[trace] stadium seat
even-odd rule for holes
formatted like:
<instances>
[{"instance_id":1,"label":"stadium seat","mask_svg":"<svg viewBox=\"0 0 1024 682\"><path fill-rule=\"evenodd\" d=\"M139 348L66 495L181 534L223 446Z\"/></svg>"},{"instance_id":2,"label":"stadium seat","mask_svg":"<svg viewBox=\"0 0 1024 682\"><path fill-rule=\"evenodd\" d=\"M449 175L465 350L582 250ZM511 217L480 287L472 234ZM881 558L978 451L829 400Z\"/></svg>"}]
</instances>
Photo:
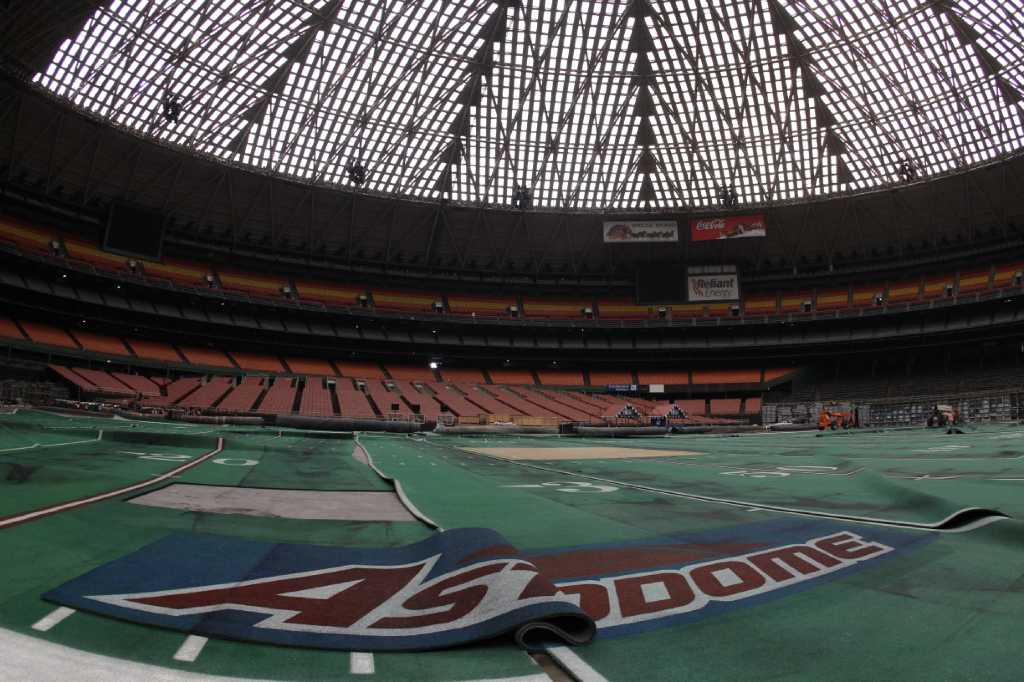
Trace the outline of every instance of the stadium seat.
<instances>
[{"instance_id":1,"label":"stadium seat","mask_svg":"<svg viewBox=\"0 0 1024 682\"><path fill-rule=\"evenodd\" d=\"M454 315L499 317L508 315L510 306L517 305L516 299L512 297L491 297L464 295L448 295L448 311Z\"/></svg>"},{"instance_id":2,"label":"stadium seat","mask_svg":"<svg viewBox=\"0 0 1024 682\"><path fill-rule=\"evenodd\" d=\"M278 358L268 355L233 351L229 354L239 368L246 370L271 372L272 373L284 373L285 369Z\"/></svg>"},{"instance_id":3,"label":"stadium seat","mask_svg":"<svg viewBox=\"0 0 1024 682\"><path fill-rule=\"evenodd\" d=\"M550 386L580 386L584 385L582 372L578 370L555 370L545 369L536 371L541 385Z\"/></svg>"},{"instance_id":4,"label":"stadium seat","mask_svg":"<svg viewBox=\"0 0 1024 682\"><path fill-rule=\"evenodd\" d=\"M71 338L65 330L43 323L21 321L20 325L31 340L41 344L76 349L80 348L78 344L73 338Z\"/></svg>"},{"instance_id":5,"label":"stadium seat","mask_svg":"<svg viewBox=\"0 0 1024 682\"><path fill-rule=\"evenodd\" d=\"M14 321L7 318L0 318L0 337L11 339L22 340L26 338L19 327Z\"/></svg>"},{"instance_id":6,"label":"stadium seat","mask_svg":"<svg viewBox=\"0 0 1024 682\"><path fill-rule=\"evenodd\" d=\"M156 341L137 339L127 339L127 344L137 357L152 360L157 360L162 362L175 363L183 363L185 361L175 348L171 345Z\"/></svg>"},{"instance_id":7,"label":"stadium seat","mask_svg":"<svg viewBox=\"0 0 1024 682\"><path fill-rule=\"evenodd\" d=\"M533 374L530 370L508 369L494 369L488 370L493 384L516 385L531 385L535 383Z\"/></svg>"},{"instance_id":8,"label":"stadium seat","mask_svg":"<svg viewBox=\"0 0 1024 682\"><path fill-rule=\"evenodd\" d=\"M235 366L224 352L216 349L179 345L178 348L188 363L205 366L234 368Z\"/></svg>"},{"instance_id":9,"label":"stadium seat","mask_svg":"<svg viewBox=\"0 0 1024 682\"><path fill-rule=\"evenodd\" d=\"M324 376L333 377L338 375L327 360L296 358L292 357L288 357L284 359L291 373L312 376Z\"/></svg>"},{"instance_id":10,"label":"stadium seat","mask_svg":"<svg viewBox=\"0 0 1024 682\"><path fill-rule=\"evenodd\" d=\"M485 379L481 370L476 368L450 368L444 367L439 370L441 375L445 382L450 383L461 383L482 384L486 383Z\"/></svg>"},{"instance_id":11,"label":"stadium seat","mask_svg":"<svg viewBox=\"0 0 1024 682\"><path fill-rule=\"evenodd\" d=\"M761 369L738 369L734 370L692 370L692 384L699 384L710 385L717 384L739 384L760 383L761 379Z\"/></svg>"},{"instance_id":12,"label":"stadium seat","mask_svg":"<svg viewBox=\"0 0 1024 682\"><path fill-rule=\"evenodd\" d=\"M674 385L686 385L690 383L689 372L685 370L664 370L660 371L638 370L638 378L641 384L647 385L651 384Z\"/></svg>"},{"instance_id":13,"label":"stadium seat","mask_svg":"<svg viewBox=\"0 0 1024 682\"><path fill-rule=\"evenodd\" d=\"M590 385L596 387L610 385L621 385L635 383L631 372L623 370L589 370Z\"/></svg>"},{"instance_id":14,"label":"stadium seat","mask_svg":"<svg viewBox=\"0 0 1024 682\"><path fill-rule=\"evenodd\" d=\"M393 379L409 381L435 381L434 371L426 366L404 365L393 365L389 364L385 368L387 372Z\"/></svg>"},{"instance_id":15,"label":"stadium seat","mask_svg":"<svg viewBox=\"0 0 1024 682\"><path fill-rule=\"evenodd\" d=\"M336 361L335 364L341 372L343 376L361 379L384 379L386 376L378 363L364 362Z\"/></svg>"},{"instance_id":16,"label":"stadium seat","mask_svg":"<svg viewBox=\"0 0 1024 682\"><path fill-rule=\"evenodd\" d=\"M116 355L128 356L132 355L121 339L114 337L103 336L79 330L73 330L71 334L85 350L101 353Z\"/></svg>"}]
</instances>

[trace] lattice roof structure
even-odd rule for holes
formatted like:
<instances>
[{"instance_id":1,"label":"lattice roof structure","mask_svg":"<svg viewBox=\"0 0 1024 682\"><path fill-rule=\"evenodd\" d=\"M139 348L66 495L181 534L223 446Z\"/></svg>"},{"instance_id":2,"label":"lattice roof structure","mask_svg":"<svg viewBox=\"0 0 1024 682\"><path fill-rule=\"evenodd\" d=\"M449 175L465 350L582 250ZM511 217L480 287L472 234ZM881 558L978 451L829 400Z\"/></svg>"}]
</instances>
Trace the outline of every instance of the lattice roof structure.
<instances>
[{"instance_id":1,"label":"lattice roof structure","mask_svg":"<svg viewBox=\"0 0 1024 682\"><path fill-rule=\"evenodd\" d=\"M549 210L668 209L718 206L724 192L734 192L740 205L796 201L843 192L855 192L961 170L1020 151L1024 144L1024 0L951 0L638 0L571 2L564 0L379 0L115 0L101 5L34 78L39 85L118 126L225 161L306 182L433 200L507 206L517 184L532 189L534 206ZM348 171L354 163L366 168L365 184L357 187Z\"/></svg>"}]
</instances>

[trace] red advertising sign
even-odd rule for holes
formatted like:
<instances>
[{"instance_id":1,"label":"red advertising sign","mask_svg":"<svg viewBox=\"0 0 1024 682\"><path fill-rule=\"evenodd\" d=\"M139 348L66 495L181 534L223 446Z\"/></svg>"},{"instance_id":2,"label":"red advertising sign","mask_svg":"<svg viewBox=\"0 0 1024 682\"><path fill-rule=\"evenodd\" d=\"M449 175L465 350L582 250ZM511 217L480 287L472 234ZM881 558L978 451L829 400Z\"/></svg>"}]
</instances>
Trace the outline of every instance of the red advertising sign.
<instances>
[{"instance_id":1,"label":"red advertising sign","mask_svg":"<svg viewBox=\"0 0 1024 682\"><path fill-rule=\"evenodd\" d=\"M733 216L695 219L691 221L691 241L701 241L750 237L766 237L766 223L764 215L750 215L748 216Z\"/></svg>"}]
</instances>

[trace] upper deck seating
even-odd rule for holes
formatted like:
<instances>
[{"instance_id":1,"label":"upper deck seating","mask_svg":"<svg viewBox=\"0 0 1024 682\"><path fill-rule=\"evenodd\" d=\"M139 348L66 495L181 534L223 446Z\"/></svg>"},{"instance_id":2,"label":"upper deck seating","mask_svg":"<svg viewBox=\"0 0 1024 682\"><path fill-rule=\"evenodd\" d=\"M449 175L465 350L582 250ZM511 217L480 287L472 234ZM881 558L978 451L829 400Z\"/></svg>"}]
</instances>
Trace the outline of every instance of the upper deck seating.
<instances>
[{"instance_id":1,"label":"upper deck seating","mask_svg":"<svg viewBox=\"0 0 1024 682\"><path fill-rule=\"evenodd\" d=\"M580 386L584 385L583 376L579 370L557 370L545 369L536 371L541 385L550 386Z\"/></svg>"},{"instance_id":2,"label":"upper deck seating","mask_svg":"<svg viewBox=\"0 0 1024 682\"><path fill-rule=\"evenodd\" d=\"M231 351L230 356L241 369L256 371L262 371L274 373L284 373L285 369L278 358L268 355Z\"/></svg>"},{"instance_id":3,"label":"upper deck seating","mask_svg":"<svg viewBox=\"0 0 1024 682\"><path fill-rule=\"evenodd\" d=\"M40 254L48 254L51 249L50 243L58 237L55 230L43 227L32 225L13 217L0 215L0 240L9 243L22 251Z\"/></svg>"},{"instance_id":4,"label":"upper deck seating","mask_svg":"<svg viewBox=\"0 0 1024 682\"><path fill-rule=\"evenodd\" d=\"M291 373L312 376L321 376L334 377L338 375L327 360L309 359L288 357L284 359Z\"/></svg>"},{"instance_id":5,"label":"upper deck seating","mask_svg":"<svg viewBox=\"0 0 1024 682\"><path fill-rule=\"evenodd\" d=\"M484 376L481 370L477 368L450 368L444 367L439 370L444 381L451 384L459 384L463 383L476 384L482 384L486 383Z\"/></svg>"},{"instance_id":6,"label":"upper deck seating","mask_svg":"<svg viewBox=\"0 0 1024 682\"><path fill-rule=\"evenodd\" d=\"M355 307L359 305L359 297L367 294L366 286L303 280L296 280L296 291L300 300L318 302L328 306L337 307Z\"/></svg>"},{"instance_id":7,"label":"upper deck seating","mask_svg":"<svg viewBox=\"0 0 1024 682\"><path fill-rule=\"evenodd\" d=\"M386 377L382 369L377 363L370 362L336 361L335 364L341 372L343 376L361 379L385 379Z\"/></svg>"},{"instance_id":8,"label":"upper deck seating","mask_svg":"<svg viewBox=\"0 0 1024 682\"><path fill-rule=\"evenodd\" d=\"M924 283L921 298L925 299L948 298L954 291L954 277L950 275L948 276L943 276L927 278Z\"/></svg>"},{"instance_id":9,"label":"upper deck seating","mask_svg":"<svg viewBox=\"0 0 1024 682\"><path fill-rule=\"evenodd\" d=\"M1018 272L1024 274L1024 262L1015 262L996 266L994 270L992 281L992 286L996 288L1019 287L1021 284L1017 284L1016 280ZM1022 285L1024 283L1024 277L1022 277Z\"/></svg>"},{"instance_id":10,"label":"upper deck seating","mask_svg":"<svg viewBox=\"0 0 1024 682\"><path fill-rule=\"evenodd\" d=\"M964 272L960 272L958 280L958 293L962 294L975 292L988 289L990 280L990 269L986 268L987 269Z\"/></svg>"},{"instance_id":11,"label":"upper deck seating","mask_svg":"<svg viewBox=\"0 0 1024 682\"><path fill-rule=\"evenodd\" d=\"M888 286L885 298L886 302L906 302L918 299L921 289L921 280L910 280L890 283Z\"/></svg>"},{"instance_id":12,"label":"upper deck seating","mask_svg":"<svg viewBox=\"0 0 1024 682\"><path fill-rule=\"evenodd\" d=\"M429 313L434 311L434 302L443 300L439 294L426 293L417 291L406 291L374 288L371 292L375 309L386 311L416 312Z\"/></svg>"},{"instance_id":13,"label":"upper deck seating","mask_svg":"<svg viewBox=\"0 0 1024 682\"><path fill-rule=\"evenodd\" d=\"M583 309L588 308L593 309L593 301L588 299L566 300L523 297L523 313L526 317L539 318L566 319L584 319Z\"/></svg>"},{"instance_id":14,"label":"upper deck seating","mask_svg":"<svg viewBox=\"0 0 1024 682\"><path fill-rule=\"evenodd\" d=\"M34 322L27 322L23 321L19 323L31 340L43 344L64 347L78 350L79 346L68 334L65 330L46 324Z\"/></svg>"},{"instance_id":15,"label":"upper deck seating","mask_svg":"<svg viewBox=\"0 0 1024 682\"><path fill-rule=\"evenodd\" d=\"M175 348L168 344L156 341L128 338L127 344L137 357L165 362L176 363L180 363L184 361Z\"/></svg>"},{"instance_id":16,"label":"upper deck seating","mask_svg":"<svg viewBox=\"0 0 1024 682\"><path fill-rule=\"evenodd\" d=\"M635 382L630 371L623 370L589 370L590 385L595 387L599 386L631 384Z\"/></svg>"},{"instance_id":17,"label":"upper deck seating","mask_svg":"<svg viewBox=\"0 0 1024 682\"><path fill-rule=\"evenodd\" d=\"M637 372L640 384L648 385L652 384L673 385L686 385L690 383L689 372L685 370L662 370L658 371L644 370L639 370Z\"/></svg>"},{"instance_id":18,"label":"upper deck seating","mask_svg":"<svg viewBox=\"0 0 1024 682\"><path fill-rule=\"evenodd\" d=\"M282 277L240 272L238 271L218 269L217 274L222 289L246 294L252 296L267 298L282 298L282 288L288 284L287 279Z\"/></svg>"},{"instance_id":19,"label":"upper deck seating","mask_svg":"<svg viewBox=\"0 0 1024 682\"><path fill-rule=\"evenodd\" d=\"M820 311L834 310L849 307L850 292L848 288L819 290L815 300L815 309Z\"/></svg>"},{"instance_id":20,"label":"upper deck seating","mask_svg":"<svg viewBox=\"0 0 1024 682\"><path fill-rule=\"evenodd\" d=\"M789 367L791 368L766 368L764 371L764 382L770 382L784 378L796 371L796 368Z\"/></svg>"},{"instance_id":21,"label":"upper deck seating","mask_svg":"<svg viewBox=\"0 0 1024 682\"><path fill-rule=\"evenodd\" d=\"M736 369L732 370L692 370L692 384L699 384L710 385L719 384L747 384L751 383L755 384L760 383L761 377L761 369Z\"/></svg>"},{"instance_id":22,"label":"upper deck seating","mask_svg":"<svg viewBox=\"0 0 1024 682\"><path fill-rule=\"evenodd\" d=\"M657 306L639 305L627 298L599 299L597 308L599 317L605 319L640 320L657 318Z\"/></svg>"},{"instance_id":23,"label":"upper deck seating","mask_svg":"<svg viewBox=\"0 0 1024 682\"><path fill-rule=\"evenodd\" d=\"M511 385L531 385L535 384L532 372L530 370L510 369L493 369L488 371L494 384Z\"/></svg>"},{"instance_id":24,"label":"upper deck seating","mask_svg":"<svg viewBox=\"0 0 1024 682\"><path fill-rule=\"evenodd\" d=\"M333 416L334 412L330 395L324 384L324 379L319 377L307 377L300 403L299 414L307 416L316 416L320 417Z\"/></svg>"},{"instance_id":25,"label":"upper deck seating","mask_svg":"<svg viewBox=\"0 0 1024 682\"><path fill-rule=\"evenodd\" d=\"M448 296L448 309L451 314L456 315L497 317L508 316L510 306L517 305L516 298L512 296L490 296L458 295L453 294Z\"/></svg>"},{"instance_id":26,"label":"upper deck seating","mask_svg":"<svg viewBox=\"0 0 1024 682\"><path fill-rule=\"evenodd\" d=\"M234 365L225 353L216 349L179 345L179 349L189 363L199 365L221 367L234 368Z\"/></svg>"},{"instance_id":27,"label":"upper deck seating","mask_svg":"<svg viewBox=\"0 0 1024 682\"><path fill-rule=\"evenodd\" d=\"M91 265L97 269L115 272L128 270L127 263L129 257L104 251L96 246L75 238L64 238L64 245L68 258L74 260Z\"/></svg>"},{"instance_id":28,"label":"upper deck seating","mask_svg":"<svg viewBox=\"0 0 1024 682\"><path fill-rule=\"evenodd\" d=\"M778 302L775 295L757 295L748 297L743 300L743 311L745 315L770 315L778 312Z\"/></svg>"},{"instance_id":29,"label":"upper deck seating","mask_svg":"<svg viewBox=\"0 0 1024 682\"><path fill-rule=\"evenodd\" d=\"M209 285L206 279L209 269L196 264L170 259L166 259L162 262L148 261L141 261L144 273L148 277L153 277L168 280L176 284L194 287L208 287Z\"/></svg>"},{"instance_id":30,"label":"upper deck seating","mask_svg":"<svg viewBox=\"0 0 1024 682\"><path fill-rule=\"evenodd\" d=\"M71 333L84 350L100 353L115 355L128 356L132 355L122 340L116 337L103 336L80 330L73 330Z\"/></svg>"},{"instance_id":31,"label":"upper deck seating","mask_svg":"<svg viewBox=\"0 0 1024 682\"><path fill-rule=\"evenodd\" d=\"M428 367L423 366L401 365L387 365L386 369L392 378L397 380L414 381L434 381L435 379L433 370Z\"/></svg>"},{"instance_id":32,"label":"upper deck seating","mask_svg":"<svg viewBox=\"0 0 1024 682\"><path fill-rule=\"evenodd\" d=\"M814 297L814 291L803 290L783 293L780 298L780 311L783 313L802 313L805 302L813 303Z\"/></svg>"}]
</instances>

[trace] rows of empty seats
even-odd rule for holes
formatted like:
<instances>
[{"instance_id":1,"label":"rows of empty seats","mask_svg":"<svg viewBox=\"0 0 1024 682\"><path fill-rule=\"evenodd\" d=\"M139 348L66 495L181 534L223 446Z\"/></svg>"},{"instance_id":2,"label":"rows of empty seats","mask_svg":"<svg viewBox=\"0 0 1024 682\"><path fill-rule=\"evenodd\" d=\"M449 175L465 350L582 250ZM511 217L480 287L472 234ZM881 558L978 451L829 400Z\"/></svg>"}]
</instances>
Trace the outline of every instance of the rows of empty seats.
<instances>
[{"instance_id":1,"label":"rows of empty seats","mask_svg":"<svg viewBox=\"0 0 1024 682\"><path fill-rule=\"evenodd\" d=\"M292 414L296 395L295 380L278 377L265 395L257 411L266 414Z\"/></svg>"},{"instance_id":2,"label":"rows of empty seats","mask_svg":"<svg viewBox=\"0 0 1024 682\"><path fill-rule=\"evenodd\" d=\"M320 378L307 377L300 402L299 414L307 416L325 417L334 415L331 397L324 385L324 380Z\"/></svg>"},{"instance_id":3,"label":"rows of empty seats","mask_svg":"<svg viewBox=\"0 0 1024 682\"><path fill-rule=\"evenodd\" d=\"M219 412L247 412L254 408L264 390L263 378L247 376L242 379L241 383L234 387L230 393L220 402L217 408Z\"/></svg>"},{"instance_id":4,"label":"rows of empty seats","mask_svg":"<svg viewBox=\"0 0 1024 682\"><path fill-rule=\"evenodd\" d=\"M605 319L640 320L669 316L679 318L698 316L720 317L738 314L759 316L870 307L883 303L911 303L1022 286L1023 262L1005 262L982 268L858 285L752 293L735 306L728 304L677 304L662 306L639 305L625 297L570 298L433 292L414 289L393 289L361 284L292 279L283 276L213 267L172 259L161 262L133 259L136 263L134 275L164 280L191 287L209 287L210 279L224 290L258 298L279 299L286 297L338 307L365 306L391 312L432 313L440 308L455 316L509 317L513 309L526 318L581 319L592 316ZM51 255L51 241L61 242L67 258L97 269L125 274L131 272L128 258L105 251L78 238L63 237L55 230L7 217L0 217L0 240L23 251L39 255Z\"/></svg>"}]
</instances>

